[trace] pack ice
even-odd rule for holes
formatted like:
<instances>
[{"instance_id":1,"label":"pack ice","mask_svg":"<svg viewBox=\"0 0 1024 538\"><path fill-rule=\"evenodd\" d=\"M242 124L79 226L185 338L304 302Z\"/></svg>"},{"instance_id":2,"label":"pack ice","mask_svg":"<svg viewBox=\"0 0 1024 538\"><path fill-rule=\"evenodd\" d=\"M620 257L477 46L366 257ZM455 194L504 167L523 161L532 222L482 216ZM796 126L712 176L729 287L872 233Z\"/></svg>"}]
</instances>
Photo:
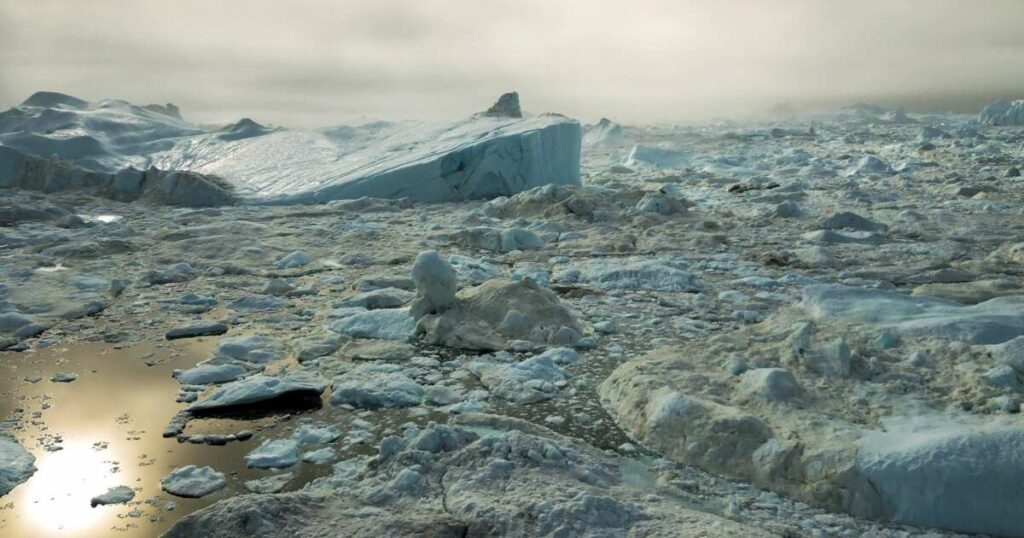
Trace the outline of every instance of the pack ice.
<instances>
[{"instance_id":1,"label":"pack ice","mask_svg":"<svg viewBox=\"0 0 1024 538\"><path fill-rule=\"evenodd\" d=\"M553 113L524 118L519 114L518 93L506 94L487 112L447 123L381 122L316 130L268 128L248 119L215 130L205 129L182 119L175 108L164 106L140 107L117 99L92 103L53 92L40 92L0 116L0 185L50 191L85 187L118 199L136 199L155 190L174 205L225 205L233 201L256 204L318 203L363 197L404 198L419 202L437 202L498 197L545 184L579 185L581 130L578 122Z\"/></svg>"}]
</instances>

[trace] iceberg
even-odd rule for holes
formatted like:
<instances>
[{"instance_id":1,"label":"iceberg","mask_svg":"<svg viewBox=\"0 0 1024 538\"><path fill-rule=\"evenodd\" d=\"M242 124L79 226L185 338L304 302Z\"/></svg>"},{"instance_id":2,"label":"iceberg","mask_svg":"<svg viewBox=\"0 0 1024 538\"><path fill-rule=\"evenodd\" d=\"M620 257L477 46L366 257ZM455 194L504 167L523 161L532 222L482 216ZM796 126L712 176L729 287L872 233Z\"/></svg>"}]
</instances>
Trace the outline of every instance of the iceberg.
<instances>
[{"instance_id":1,"label":"iceberg","mask_svg":"<svg viewBox=\"0 0 1024 538\"><path fill-rule=\"evenodd\" d=\"M581 128L578 122L555 113L519 118L517 102L503 96L498 112L486 112L453 122L383 122L318 130L269 128L248 119L212 131L181 119L176 107L138 107L124 101L108 100L92 103L61 94L40 92L0 116L0 178L0 186L50 191L89 188L116 199L135 200L153 189L177 205L276 204L304 204L365 197L399 199L428 203L493 198L548 184L580 185Z\"/></svg>"}]
</instances>

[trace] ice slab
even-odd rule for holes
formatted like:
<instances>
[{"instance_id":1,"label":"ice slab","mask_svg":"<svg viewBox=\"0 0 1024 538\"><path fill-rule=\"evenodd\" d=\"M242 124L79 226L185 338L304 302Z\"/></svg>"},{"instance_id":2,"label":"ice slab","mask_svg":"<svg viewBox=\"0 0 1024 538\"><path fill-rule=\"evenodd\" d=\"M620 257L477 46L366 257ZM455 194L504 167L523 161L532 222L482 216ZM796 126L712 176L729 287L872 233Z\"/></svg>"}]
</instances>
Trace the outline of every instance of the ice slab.
<instances>
[{"instance_id":1,"label":"ice slab","mask_svg":"<svg viewBox=\"0 0 1024 538\"><path fill-rule=\"evenodd\" d=\"M961 340L975 344L998 344L1024 334L1024 296L1011 296L995 298L975 305L965 306L954 302L923 296L909 296L893 292L836 285L818 285L805 288L801 305L808 314L817 319L838 318L857 323L887 328L899 334Z\"/></svg>"}]
</instances>

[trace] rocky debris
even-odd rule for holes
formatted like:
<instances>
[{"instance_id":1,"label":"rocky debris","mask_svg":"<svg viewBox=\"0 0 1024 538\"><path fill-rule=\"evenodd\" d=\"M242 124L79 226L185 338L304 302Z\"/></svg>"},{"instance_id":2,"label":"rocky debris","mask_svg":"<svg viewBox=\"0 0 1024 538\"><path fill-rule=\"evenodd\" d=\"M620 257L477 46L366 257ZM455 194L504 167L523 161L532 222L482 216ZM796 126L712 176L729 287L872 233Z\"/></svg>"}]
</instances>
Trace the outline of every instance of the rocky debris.
<instances>
[{"instance_id":1,"label":"rocky debris","mask_svg":"<svg viewBox=\"0 0 1024 538\"><path fill-rule=\"evenodd\" d=\"M913 115L917 125L868 106L863 113L798 118L776 125L630 126L629 145L584 145L584 184L529 184L516 175L558 149L507 118L480 118L409 141L407 126L384 122L318 132L276 131L225 142L222 130L178 137L231 170L286 170L288 178L263 187L274 202L319 201L310 192L342 177L353 146L367 147L366 169L376 175L407 157L444 165L451 187L414 183L435 173L426 163L388 193L318 204L171 208L95 197L106 186L53 176L52 192L0 188L0 251L0 345L13 372L5 386L32 417L15 432L49 450L62 446L49 409L67 408L61 397L105 384L110 372L73 363L78 346L129 351L137 345L157 347L137 357L147 367L199 352L168 380L183 408L163 433L184 444L220 446L254 437L296 442L296 475L246 489L294 492L233 500L188 519L212 525L192 535L412 534L497 535L757 535L752 529L780 536L950 536L953 531L1015 535L1015 493L995 470L1019 468L1016 419L1024 402L1024 359L1019 351L1024 243L1019 242L1021 185L1010 171L1023 163L1018 132L950 114ZM236 336L157 345L161 330L203 322L205 316L224 322ZM84 382L55 388L31 358L49 349L61 356L55 370L80 372ZM419 186L462 200L463 191L491 201L441 204L401 197ZM189 411L229 387L232 394L260 394L254 403ZM476 460L471 445L517 435L541 441L503 441L510 451ZM280 395L260 380L310 376L312 387ZM249 478L281 474L246 469L240 444L234 461L221 461L217 469ZM96 510L118 528L151 506L133 499L130 514ZM326 148L334 168L294 163L295 147L314 162ZM219 433L205 415L255 422ZM166 148L152 161L173 169L180 151ZM419 279L417 252L441 250ZM559 464L556 451L586 458L583 468ZM276 265L294 251L309 256L306 265ZM147 515L172 520L193 509L187 502L173 512ZM125 200L141 173L122 176ZM367 466L367 449L380 444L379 462ZM474 142L493 138L508 138L485 149ZM338 404L321 408L323 394L338 397ZM476 421L481 410L505 415ZM227 163L221 143L237 149ZM451 426L424 426L449 416ZM242 493L242 480L223 496ZM622 165L633 146L635 163Z\"/></svg>"},{"instance_id":2,"label":"rocky debris","mask_svg":"<svg viewBox=\"0 0 1024 538\"><path fill-rule=\"evenodd\" d=\"M135 496L135 492L132 488L125 486L117 486L111 488L106 492L100 495L94 497L89 501L92 507L103 505L124 504L132 500Z\"/></svg>"},{"instance_id":3,"label":"rocky debris","mask_svg":"<svg viewBox=\"0 0 1024 538\"><path fill-rule=\"evenodd\" d=\"M37 469L34 464L36 458L21 446L14 438L0 432L0 496L5 495L11 491L17 486L30 478Z\"/></svg>"},{"instance_id":4,"label":"rocky debris","mask_svg":"<svg viewBox=\"0 0 1024 538\"><path fill-rule=\"evenodd\" d=\"M179 497L192 498L201 498L217 491L225 487L226 483L225 475L208 466L200 467L193 465L188 465L173 470L161 480L161 487L166 492Z\"/></svg>"}]
</instances>

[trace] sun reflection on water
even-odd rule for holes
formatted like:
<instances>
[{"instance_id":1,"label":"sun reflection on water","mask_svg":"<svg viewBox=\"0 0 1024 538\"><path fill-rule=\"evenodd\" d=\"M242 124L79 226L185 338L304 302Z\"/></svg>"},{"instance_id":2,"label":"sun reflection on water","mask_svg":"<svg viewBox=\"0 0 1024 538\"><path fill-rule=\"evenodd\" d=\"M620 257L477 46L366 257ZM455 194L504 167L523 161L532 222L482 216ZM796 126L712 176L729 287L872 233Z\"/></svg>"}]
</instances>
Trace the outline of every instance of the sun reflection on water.
<instances>
[{"instance_id":1,"label":"sun reflection on water","mask_svg":"<svg viewBox=\"0 0 1024 538\"><path fill-rule=\"evenodd\" d=\"M115 455L108 451L97 451L83 442L65 442L63 450L37 457L36 466L38 470L25 485L26 489L21 499L24 516L42 532L67 531L81 531L99 523L108 507L90 507L90 498L106 492L109 488L123 484L127 477L120 473L113 473Z\"/></svg>"}]
</instances>

